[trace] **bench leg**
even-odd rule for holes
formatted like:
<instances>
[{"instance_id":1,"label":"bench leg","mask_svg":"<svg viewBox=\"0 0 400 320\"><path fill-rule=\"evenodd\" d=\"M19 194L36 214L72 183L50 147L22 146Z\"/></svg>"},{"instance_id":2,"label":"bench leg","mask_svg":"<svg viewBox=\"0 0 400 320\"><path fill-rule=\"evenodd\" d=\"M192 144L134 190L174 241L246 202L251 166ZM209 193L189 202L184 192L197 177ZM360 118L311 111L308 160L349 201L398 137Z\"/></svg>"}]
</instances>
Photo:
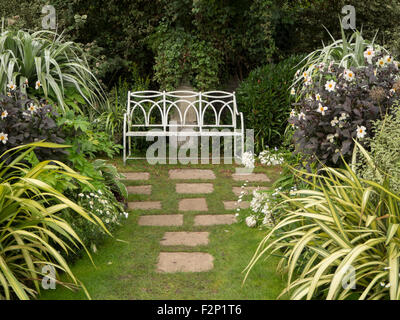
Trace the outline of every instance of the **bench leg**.
<instances>
[{"instance_id":1,"label":"bench leg","mask_svg":"<svg viewBox=\"0 0 400 320\"><path fill-rule=\"evenodd\" d=\"M123 161L125 167L126 164L126 134L124 130L123 137Z\"/></svg>"},{"instance_id":2,"label":"bench leg","mask_svg":"<svg viewBox=\"0 0 400 320\"><path fill-rule=\"evenodd\" d=\"M132 156L131 155L131 136L129 136L128 139L128 157Z\"/></svg>"},{"instance_id":3,"label":"bench leg","mask_svg":"<svg viewBox=\"0 0 400 320\"><path fill-rule=\"evenodd\" d=\"M242 133L240 137L241 137L241 146L240 155L240 159L242 159L243 155L244 151L245 153L244 146L245 146L244 139L244 131L242 128Z\"/></svg>"},{"instance_id":4,"label":"bench leg","mask_svg":"<svg viewBox=\"0 0 400 320\"><path fill-rule=\"evenodd\" d=\"M236 161L237 155L237 136L233 136L234 146L234 152L233 156L235 162ZM236 128L235 131L236 133Z\"/></svg>"}]
</instances>

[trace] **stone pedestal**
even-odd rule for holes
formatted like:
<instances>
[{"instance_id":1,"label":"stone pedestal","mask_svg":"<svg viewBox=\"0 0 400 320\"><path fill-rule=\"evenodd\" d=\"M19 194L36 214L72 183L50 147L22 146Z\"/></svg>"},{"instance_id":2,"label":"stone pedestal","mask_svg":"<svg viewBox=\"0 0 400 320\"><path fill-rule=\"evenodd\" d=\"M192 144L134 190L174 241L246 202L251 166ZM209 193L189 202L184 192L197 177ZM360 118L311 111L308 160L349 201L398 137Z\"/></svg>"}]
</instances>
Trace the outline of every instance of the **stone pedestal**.
<instances>
[{"instance_id":1,"label":"stone pedestal","mask_svg":"<svg viewBox=\"0 0 400 320\"><path fill-rule=\"evenodd\" d=\"M187 102L185 101L181 101L177 103L177 105L182 115L182 121L184 121L183 117L188 107L189 109L190 103L194 103L197 99L196 97L190 96L190 94L186 94L182 92L182 93L179 94L182 95L182 99L187 100ZM192 125L197 123L196 113L195 112L193 108L191 108L187 111L185 124L188 125ZM194 91L194 88L189 85L182 85L175 90L177 91ZM180 118L178 113L175 109L173 115L172 113L171 122L174 121L178 124L180 122Z\"/></svg>"},{"instance_id":2,"label":"stone pedestal","mask_svg":"<svg viewBox=\"0 0 400 320\"><path fill-rule=\"evenodd\" d=\"M183 92L179 95L183 95L180 99L188 100L186 101L181 101L177 103L179 109L182 116L182 124L180 121L180 117L178 111L175 109L173 109L172 117L171 118L170 123L176 123L182 125L185 120L185 125L196 125L198 120L196 114L195 110L191 107L190 103L194 103L198 98L190 94L186 94ZM177 88L176 91L195 91L195 89L188 84L183 84ZM193 143L190 143L190 137L184 138L179 139L177 143L179 147L187 142L191 147ZM197 130L196 128L190 127L178 126L176 131L189 130ZM194 105L197 110L198 112L198 106ZM184 116L186 111L186 117Z\"/></svg>"}]
</instances>

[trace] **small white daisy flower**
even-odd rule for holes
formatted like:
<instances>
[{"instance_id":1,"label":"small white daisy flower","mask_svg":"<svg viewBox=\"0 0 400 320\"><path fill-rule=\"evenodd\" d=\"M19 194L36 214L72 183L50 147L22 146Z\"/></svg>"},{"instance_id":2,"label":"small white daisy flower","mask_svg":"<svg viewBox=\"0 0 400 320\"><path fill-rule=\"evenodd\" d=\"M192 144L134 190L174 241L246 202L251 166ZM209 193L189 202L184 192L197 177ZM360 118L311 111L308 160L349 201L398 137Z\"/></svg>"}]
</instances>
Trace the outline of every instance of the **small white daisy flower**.
<instances>
[{"instance_id":1,"label":"small white daisy flower","mask_svg":"<svg viewBox=\"0 0 400 320\"><path fill-rule=\"evenodd\" d=\"M257 222L254 216L248 216L245 220L248 227L253 228L251 227L255 227Z\"/></svg>"},{"instance_id":2,"label":"small white daisy flower","mask_svg":"<svg viewBox=\"0 0 400 320\"><path fill-rule=\"evenodd\" d=\"M324 107L320 102L319 105L317 109L317 112L322 113L320 114L325 115L325 111L329 110L328 109L328 107Z\"/></svg>"},{"instance_id":3,"label":"small white daisy flower","mask_svg":"<svg viewBox=\"0 0 400 320\"><path fill-rule=\"evenodd\" d=\"M336 116L335 116L333 120L331 120L331 123L330 121L332 127L336 126L339 122L339 121Z\"/></svg>"},{"instance_id":4,"label":"small white daisy flower","mask_svg":"<svg viewBox=\"0 0 400 320\"><path fill-rule=\"evenodd\" d=\"M367 133L366 128L365 126L357 126L357 138L361 139L365 137L366 133Z\"/></svg>"},{"instance_id":5,"label":"small white daisy flower","mask_svg":"<svg viewBox=\"0 0 400 320\"><path fill-rule=\"evenodd\" d=\"M327 136L327 140L332 143L334 142L335 135L332 134L328 134Z\"/></svg>"},{"instance_id":6,"label":"small white daisy flower","mask_svg":"<svg viewBox=\"0 0 400 320\"><path fill-rule=\"evenodd\" d=\"M30 111L32 113L36 111L37 109L37 107L32 103L30 103L28 107L28 111Z\"/></svg>"},{"instance_id":7,"label":"small white daisy flower","mask_svg":"<svg viewBox=\"0 0 400 320\"><path fill-rule=\"evenodd\" d=\"M372 63L372 59L375 55L375 53L372 47L368 47L364 52L364 56L367 60L370 65Z\"/></svg>"},{"instance_id":8,"label":"small white daisy flower","mask_svg":"<svg viewBox=\"0 0 400 320\"><path fill-rule=\"evenodd\" d=\"M7 88L11 91L12 91L16 90L16 86L13 82L9 82L11 83L7 84Z\"/></svg>"},{"instance_id":9,"label":"small white daisy flower","mask_svg":"<svg viewBox=\"0 0 400 320\"><path fill-rule=\"evenodd\" d=\"M40 81L38 79L35 84L35 89L38 90L42 85Z\"/></svg>"},{"instance_id":10,"label":"small white daisy flower","mask_svg":"<svg viewBox=\"0 0 400 320\"><path fill-rule=\"evenodd\" d=\"M355 79L355 75L353 71L346 69L345 72L344 77L348 82L349 80L349 82L354 80Z\"/></svg>"},{"instance_id":11,"label":"small white daisy flower","mask_svg":"<svg viewBox=\"0 0 400 320\"><path fill-rule=\"evenodd\" d=\"M387 64L388 62L388 64L393 62L393 58L389 55L386 55L384 59Z\"/></svg>"},{"instance_id":12,"label":"small white daisy flower","mask_svg":"<svg viewBox=\"0 0 400 320\"><path fill-rule=\"evenodd\" d=\"M1 132L0 135L0 142L2 142L3 144L7 144L6 143L8 140L8 134L6 134L3 132Z\"/></svg>"},{"instance_id":13,"label":"small white daisy flower","mask_svg":"<svg viewBox=\"0 0 400 320\"><path fill-rule=\"evenodd\" d=\"M1 119L3 119L7 117L8 116L8 112L5 110L3 110L1 114Z\"/></svg>"},{"instance_id":14,"label":"small white daisy flower","mask_svg":"<svg viewBox=\"0 0 400 320\"><path fill-rule=\"evenodd\" d=\"M378 67L384 67L386 62L385 61L385 60L381 58L381 59L378 60L376 64Z\"/></svg>"},{"instance_id":15,"label":"small white daisy flower","mask_svg":"<svg viewBox=\"0 0 400 320\"><path fill-rule=\"evenodd\" d=\"M336 82L333 80L328 81L325 85L325 89L329 92L331 92L335 91Z\"/></svg>"},{"instance_id":16,"label":"small white daisy flower","mask_svg":"<svg viewBox=\"0 0 400 320\"><path fill-rule=\"evenodd\" d=\"M298 119L301 120L306 120L306 117L304 113L302 112L300 112L298 116Z\"/></svg>"},{"instance_id":17,"label":"small white daisy flower","mask_svg":"<svg viewBox=\"0 0 400 320\"><path fill-rule=\"evenodd\" d=\"M310 77L308 77L304 79L304 85L308 86L312 84L312 78Z\"/></svg>"}]
</instances>

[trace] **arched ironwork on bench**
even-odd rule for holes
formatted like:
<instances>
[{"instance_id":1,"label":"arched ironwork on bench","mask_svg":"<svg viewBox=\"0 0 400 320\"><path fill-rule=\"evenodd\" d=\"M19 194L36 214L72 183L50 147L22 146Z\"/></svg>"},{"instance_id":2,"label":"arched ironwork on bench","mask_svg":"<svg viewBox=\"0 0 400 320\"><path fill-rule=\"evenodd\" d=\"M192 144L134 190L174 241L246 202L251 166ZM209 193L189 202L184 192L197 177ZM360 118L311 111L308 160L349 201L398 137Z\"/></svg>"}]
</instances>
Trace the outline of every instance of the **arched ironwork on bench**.
<instances>
[{"instance_id":1,"label":"arched ironwork on bench","mask_svg":"<svg viewBox=\"0 0 400 320\"><path fill-rule=\"evenodd\" d=\"M234 140L236 153L236 138L240 138L241 147L239 156L240 158L244 147L244 126L243 115L237 108L235 93L220 91L197 92L191 91L178 91L164 92L147 90L147 91L128 92L127 110L124 116L123 135L124 152L123 156L124 164L129 159L140 159L137 157L132 157L130 148L131 142L131 137L146 136L149 131L156 128L161 129L156 132L152 132L151 136L191 136L195 135L200 137L204 135L211 136L229 136L226 130L222 133L220 129L231 129ZM183 131L171 130L171 128L191 128L197 131L186 134L186 130ZM196 118L194 122L187 121L187 117L191 109ZM213 118L213 123L207 123L206 118L207 111ZM159 115L159 122L152 123L152 114ZM186 105L184 111L180 108L180 104ZM224 113L229 115L228 120L223 118ZM138 117L134 114L140 114L142 121L138 121ZM175 122L169 119L175 117Z\"/></svg>"}]
</instances>

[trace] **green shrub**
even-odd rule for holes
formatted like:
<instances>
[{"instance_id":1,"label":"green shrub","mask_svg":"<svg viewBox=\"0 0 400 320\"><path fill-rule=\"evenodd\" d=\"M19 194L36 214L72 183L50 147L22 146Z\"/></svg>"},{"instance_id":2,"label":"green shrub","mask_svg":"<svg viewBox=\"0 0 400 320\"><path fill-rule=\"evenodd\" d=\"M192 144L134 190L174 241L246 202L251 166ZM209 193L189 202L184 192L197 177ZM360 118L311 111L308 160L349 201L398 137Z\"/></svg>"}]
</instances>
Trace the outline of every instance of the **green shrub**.
<instances>
[{"instance_id":1,"label":"green shrub","mask_svg":"<svg viewBox=\"0 0 400 320\"><path fill-rule=\"evenodd\" d=\"M119 145L114 143L113 138L109 133L98 130L96 122L90 122L88 117L77 114L70 110L57 118L57 123L61 130L65 133L66 138L65 139L67 143L72 145L72 149L70 149L70 159L74 153L92 159L98 156L105 156L112 158L122 147Z\"/></svg>"},{"instance_id":2,"label":"green shrub","mask_svg":"<svg viewBox=\"0 0 400 320\"><path fill-rule=\"evenodd\" d=\"M118 144L122 144L123 120L127 105L128 92L141 91L148 90L150 86L150 79L147 77L145 78L140 75L136 65L133 63L130 69L131 73L129 81L119 78L118 82L112 89L109 94L105 104L101 105L100 114L94 121L96 122L96 126L99 130L107 132L114 138L114 142Z\"/></svg>"},{"instance_id":3,"label":"green shrub","mask_svg":"<svg viewBox=\"0 0 400 320\"><path fill-rule=\"evenodd\" d=\"M89 122L88 118L84 116L74 114L72 111L68 111L64 116L58 118L58 124L60 128L66 135L65 141L72 147L67 148L68 154L65 161L70 162L72 167L83 175L93 179L91 183L95 190L99 190L111 192L110 187L116 196L123 202L127 197L126 189L123 184L118 181L120 176L113 166L107 164L103 161L99 160L91 161L97 157L102 156L106 156L111 159L122 147L114 143L113 139L109 133L97 130L96 124ZM81 185L82 192L89 192L94 191L86 185ZM110 196L114 202L117 202L113 196ZM108 176L105 179L104 175Z\"/></svg>"},{"instance_id":4,"label":"green shrub","mask_svg":"<svg viewBox=\"0 0 400 320\"><path fill-rule=\"evenodd\" d=\"M114 231L121 225L122 221L128 218L129 214L125 212L123 203L117 201L113 193L108 186L111 182L104 183L101 189L96 190L91 187L91 191L83 192L79 192L80 188L79 188L73 192L69 191L67 193L74 201L88 212L97 217L104 225L107 229L108 232L96 225L90 223L82 217L78 217L70 210L64 210L60 216L68 223L80 238L85 247L91 248L93 252L97 252L97 247ZM65 259L72 262L83 255L82 249L71 254L65 257Z\"/></svg>"},{"instance_id":5,"label":"green shrub","mask_svg":"<svg viewBox=\"0 0 400 320\"><path fill-rule=\"evenodd\" d=\"M400 235L399 229L400 215L400 197L389 188L386 180L382 184L359 178L349 166L345 164L345 169L323 168L320 174L310 174L304 171L294 171L295 175L309 177L305 181L310 188L294 191L291 196L284 196L286 200L282 204L288 207L283 213L280 221L268 234L260 244L247 269L247 273L261 257L278 254L282 257L278 269L288 273L287 287L281 294L289 293L292 299L400 299L399 271ZM367 152L358 144L369 165L374 166ZM355 286L350 282L352 269L354 270Z\"/></svg>"},{"instance_id":6,"label":"green shrub","mask_svg":"<svg viewBox=\"0 0 400 320\"><path fill-rule=\"evenodd\" d=\"M296 67L303 57L300 56L293 56L277 64L269 64L252 71L249 76L240 86L237 91L237 102L239 110L243 112L245 120L245 125L246 129L254 129L255 149L257 153L264 150L265 145L272 146L280 146L283 140L283 136L287 123L287 119L289 115L291 98L290 93L290 87L296 71Z\"/></svg>"},{"instance_id":7,"label":"green shrub","mask_svg":"<svg viewBox=\"0 0 400 320\"><path fill-rule=\"evenodd\" d=\"M101 159L89 160L101 155L112 157L119 149L108 133L96 131L86 117L75 114L69 110L64 116L58 118L58 129L66 136L65 140L70 146L65 148L66 152L62 156L63 160L81 175L90 180L90 185L84 181L65 178L56 172L40 176L41 180L45 182L77 203L88 212L95 216L106 225L109 232L113 231L128 214L125 211L125 205L128 195L125 185L118 180L122 177L114 166ZM94 250L109 234L98 226L92 224L83 218L75 215L72 210L65 209L60 216L72 227L86 247L90 247ZM39 161L36 155L32 153L24 158L33 166L39 165ZM73 254L65 255L66 261L73 261L82 255L82 251L77 251Z\"/></svg>"},{"instance_id":8,"label":"green shrub","mask_svg":"<svg viewBox=\"0 0 400 320\"><path fill-rule=\"evenodd\" d=\"M392 114L386 115L383 119L375 121L372 126L373 137L369 139L370 153L376 168L367 165L365 161L361 163L358 169L359 174L364 178L381 183L386 179L389 181L390 188L396 193L400 194L400 112L400 108L397 102L392 109Z\"/></svg>"},{"instance_id":9,"label":"green shrub","mask_svg":"<svg viewBox=\"0 0 400 320\"><path fill-rule=\"evenodd\" d=\"M157 31L152 37L152 47L155 53L154 78L160 85L161 90L173 90L179 87L183 83L188 82L199 90L205 91L217 88L219 81L219 68L222 62L220 52L209 43L179 28L175 30L171 30L165 25L161 24L157 29Z\"/></svg>"},{"instance_id":10,"label":"green shrub","mask_svg":"<svg viewBox=\"0 0 400 320\"><path fill-rule=\"evenodd\" d=\"M272 8L270 9L272 17L271 26L273 37L280 54L285 55L301 52L310 52L321 46L321 43L327 43L331 40L329 35L325 30L329 30L335 38L340 37L340 30L337 29L338 19L345 16L340 12L345 5L351 5L355 7L356 11L356 29L362 29L366 38L371 39L375 36L377 31L379 30L376 40L377 43L391 49L392 53L396 53L392 49L400 49L398 45L399 31L398 25L392 22L399 20L400 14L400 4L398 0L332 0L328 1L318 0L274 0Z\"/></svg>"}]
</instances>

